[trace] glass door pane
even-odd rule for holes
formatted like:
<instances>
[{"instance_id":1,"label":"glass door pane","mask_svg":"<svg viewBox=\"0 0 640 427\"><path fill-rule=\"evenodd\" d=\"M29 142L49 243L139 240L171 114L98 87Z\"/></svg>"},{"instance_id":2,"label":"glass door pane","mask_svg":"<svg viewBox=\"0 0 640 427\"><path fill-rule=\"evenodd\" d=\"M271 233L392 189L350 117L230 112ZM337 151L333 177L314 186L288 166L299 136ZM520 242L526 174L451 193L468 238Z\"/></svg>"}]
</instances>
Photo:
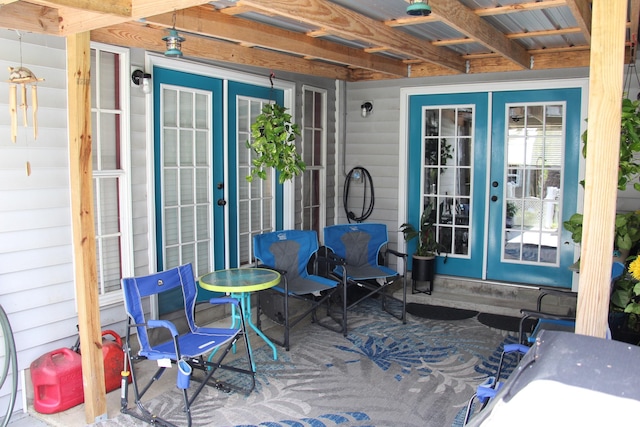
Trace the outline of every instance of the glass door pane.
<instances>
[{"instance_id":1,"label":"glass door pane","mask_svg":"<svg viewBox=\"0 0 640 427\"><path fill-rule=\"evenodd\" d=\"M211 117L212 98L210 93L190 88L163 85L161 90L162 118L161 130L162 142L162 196L163 263L163 268L166 269L192 262L196 276L212 271L212 227L211 214L212 210L211 147L212 134L210 121L205 118Z\"/></svg>"},{"instance_id":2,"label":"glass door pane","mask_svg":"<svg viewBox=\"0 0 640 427\"><path fill-rule=\"evenodd\" d=\"M562 174L562 162L564 142L564 105L557 103L532 105L518 104L507 106L507 134L506 138L504 199L506 203L504 211L502 257L505 262L527 262L553 264L557 265L559 261L558 249L559 241L558 227L561 216Z\"/></svg>"},{"instance_id":3,"label":"glass door pane","mask_svg":"<svg viewBox=\"0 0 640 427\"><path fill-rule=\"evenodd\" d=\"M473 173L471 160L473 152L473 107L452 106L454 107L436 107L426 108L424 112L424 146L423 171L424 181L423 204L425 208L431 205L432 219L436 225L438 241L444 246L444 252L456 256L469 257L469 241L471 234L470 215L473 203L471 198L472 184L471 177Z\"/></svg>"},{"instance_id":4,"label":"glass door pane","mask_svg":"<svg viewBox=\"0 0 640 427\"><path fill-rule=\"evenodd\" d=\"M246 176L249 176L255 154L251 149L247 148L246 142L251 139L251 125L255 120L268 100L238 96L237 101L237 144L238 170L236 186L238 193L238 219L239 231L238 235L239 265L253 264L252 251L253 236L274 230L275 225L273 221L274 197L273 187L274 179L274 169L267 170L267 179L254 178L252 182L246 181Z\"/></svg>"}]
</instances>

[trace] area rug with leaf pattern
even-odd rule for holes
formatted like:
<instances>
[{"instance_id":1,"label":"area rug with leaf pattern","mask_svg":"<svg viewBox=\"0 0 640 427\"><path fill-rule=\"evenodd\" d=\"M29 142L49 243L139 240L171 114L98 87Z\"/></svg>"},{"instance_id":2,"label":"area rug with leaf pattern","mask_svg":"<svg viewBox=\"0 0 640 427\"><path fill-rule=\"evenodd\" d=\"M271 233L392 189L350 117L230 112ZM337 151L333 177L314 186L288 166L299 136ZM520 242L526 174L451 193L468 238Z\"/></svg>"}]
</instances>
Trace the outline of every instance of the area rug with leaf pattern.
<instances>
[{"instance_id":1,"label":"area rug with leaf pattern","mask_svg":"<svg viewBox=\"0 0 640 427\"><path fill-rule=\"evenodd\" d=\"M234 392L225 393L207 386L192 406L193 426L245 426L292 427L353 426L426 427L461 426L467 402L480 382L496 372L503 345L517 341L514 334L482 325L476 317L453 321L426 319L409 315L407 325L382 312L377 301L366 301L349 312L349 329L347 337L314 324L299 325L292 335L290 352L278 347L278 359L274 361L272 351L266 346L255 348L253 353L257 368L257 386L249 395ZM186 418L182 410L181 395L174 385L150 401L149 408L156 414L177 425L186 425ZM96 423L95 427L136 426L142 422L121 413L112 419ZM175 371L166 374L175 383ZM259 345L258 339L251 340Z\"/></svg>"}]
</instances>

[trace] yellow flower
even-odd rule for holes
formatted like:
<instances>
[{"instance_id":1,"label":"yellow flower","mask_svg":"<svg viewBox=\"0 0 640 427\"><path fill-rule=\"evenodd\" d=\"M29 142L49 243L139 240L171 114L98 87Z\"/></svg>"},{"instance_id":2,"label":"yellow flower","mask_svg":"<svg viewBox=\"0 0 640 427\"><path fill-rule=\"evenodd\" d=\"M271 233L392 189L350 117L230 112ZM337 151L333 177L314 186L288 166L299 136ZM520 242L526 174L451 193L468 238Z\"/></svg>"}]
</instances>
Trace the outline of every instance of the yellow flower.
<instances>
[{"instance_id":1,"label":"yellow flower","mask_svg":"<svg viewBox=\"0 0 640 427\"><path fill-rule=\"evenodd\" d=\"M632 262L631 262L628 269L631 274L636 280L640 280L640 257L638 257Z\"/></svg>"}]
</instances>

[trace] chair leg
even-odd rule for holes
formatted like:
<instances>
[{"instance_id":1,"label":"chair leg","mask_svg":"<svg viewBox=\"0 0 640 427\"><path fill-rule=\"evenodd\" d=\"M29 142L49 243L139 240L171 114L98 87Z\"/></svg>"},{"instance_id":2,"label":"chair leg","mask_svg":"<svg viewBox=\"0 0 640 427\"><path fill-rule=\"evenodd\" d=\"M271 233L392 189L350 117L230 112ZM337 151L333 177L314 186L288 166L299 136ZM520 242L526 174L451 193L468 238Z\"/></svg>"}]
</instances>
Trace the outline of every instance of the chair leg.
<instances>
[{"instance_id":1,"label":"chair leg","mask_svg":"<svg viewBox=\"0 0 640 427\"><path fill-rule=\"evenodd\" d=\"M133 358L131 354L131 350L129 344L129 336L126 337L124 349L124 364L122 373L121 390L121 405L120 412L133 417L149 424L168 427L179 427L171 423L152 414L144 405L141 400L144 395L151 385L157 381L165 371L165 368L159 368L141 392L140 390L138 380L135 374L135 368L133 365ZM131 377L131 385L133 389L135 403L137 410L133 408L129 408L129 377Z\"/></svg>"},{"instance_id":2,"label":"chair leg","mask_svg":"<svg viewBox=\"0 0 640 427\"><path fill-rule=\"evenodd\" d=\"M187 388L182 390L183 395L183 399L185 404L185 407L184 412L186 413L187 421L187 427L191 427L192 423L192 419L190 409L190 404L187 392Z\"/></svg>"},{"instance_id":3,"label":"chair leg","mask_svg":"<svg viewBox=\"0 0 640 427\"><path fill-rule=\"evenodd\" d=\"M284 298L285 317L284 322L284 340L283 344L286 352L290 350L289 340L290 330L289 307L289 295L285 293Z\"/></svg>"},{"instance_id":4,"label":"chair leg","mask_svg":"<svg viewBox=\"0 0 640 427\"><path fill-rule=\"evenodd\" d=\"M342 287L343 293L342 298L342 302L343 308L342 306L343 326L343 336L346 337L348 332L347 329L347 311L348 307L347 296L347 285L346 280L343 280Z\"/></svg>"},{"instance_id":5,"label":"chair leg","mask_svg":"<svg viewBox=\"0 0 640 427\"><path fill-rule=\"evenodd\" d=\"M241 390L247 393L252 391L255 387L255 372L252 367L252 360L248 345L248 337L243 333L248 361L248 369L239 368L222 364L223 359L228 355L236 343L240 334L223 349L215 362L208 362L202 356L197 359L187 360L191 368L200 370L206 373L203 379L191 378L201 383L192 393L188 393L188 388L182 388L185 415L187 419L187 426L191 427L192 423L191 407L205 385L211 385L225 392L231 391L232 387L227 384L217 381L212 381L214 373L219 369L223 369L250 376L250 386ZM141 400L149 388L158 381L166 368L159 368L144 388L140 391L138 380L135 374L135 368L132 364L132 357L127 343L125 347L125 364L123 372L121 399L121 412L145 422L149 424L168 427L179 427L151 413L144 405ZM130 371L135 402L137 410L128 407L128 377Z\"/></svg>"}]
</instances>

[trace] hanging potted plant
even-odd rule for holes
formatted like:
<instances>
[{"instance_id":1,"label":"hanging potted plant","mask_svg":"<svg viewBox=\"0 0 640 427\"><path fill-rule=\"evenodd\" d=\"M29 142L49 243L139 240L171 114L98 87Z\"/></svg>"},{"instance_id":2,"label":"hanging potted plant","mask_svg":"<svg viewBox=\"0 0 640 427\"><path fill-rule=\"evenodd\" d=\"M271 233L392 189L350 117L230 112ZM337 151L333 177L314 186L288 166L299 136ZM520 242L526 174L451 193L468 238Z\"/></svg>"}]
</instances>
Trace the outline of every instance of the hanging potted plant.
<instances>
[{"instance_id":1,"label":"hanging potted plant","mask_svg":"<svg viewBox=\"0 0 640 427\"><path fill-rule=\"evenodd\" d=\"M420 224L418 230L411 223L405 223L401 225L400 230L403 234L405 241L410 241L418 237L418 242L416 250L412 255L412 271L411 276L414 283L413 291L416 292L415 281L426 281L430 283L429 289L423 292L430 294L435 272L435 257L445 250L445 247L436 240L436 228L434 222L435 212L430 202L425 208L420 218Z\"/></svg>"},{"instance_id":2,"label":"hanging potted plant","mask_svg":"<svg viewBox=\"0 0 640 427\"><path fill-rule=\"evenodd\" d=\"M255 176L261 179L267 179L267 168L275 168L279 173L279 183L281 184L300 174L305 170L306 166L296 149L295 140L300 134L299 126L292 122L292 116L286 112L286 108L275 103L264 105L261 113L251 126L251 132L252 140L246 142L246 146L254 151L256 156L252 161L251 174L245 178L251 183Z\"/></svg>"}]
</instances>

